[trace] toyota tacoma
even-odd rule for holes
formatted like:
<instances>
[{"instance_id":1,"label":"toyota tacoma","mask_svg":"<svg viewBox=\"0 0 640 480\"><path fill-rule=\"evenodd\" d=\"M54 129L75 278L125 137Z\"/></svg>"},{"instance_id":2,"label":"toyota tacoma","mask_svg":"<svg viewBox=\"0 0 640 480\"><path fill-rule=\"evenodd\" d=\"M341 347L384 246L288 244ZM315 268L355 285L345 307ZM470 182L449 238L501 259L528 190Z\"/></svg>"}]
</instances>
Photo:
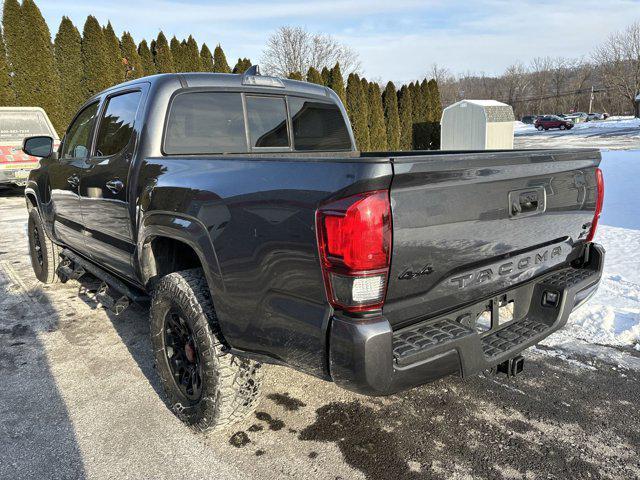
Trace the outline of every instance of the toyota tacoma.
<instances>
[{"instance_id":1,"label":"toyota tacoma","mask_svg":"<svg viewBox=\"0 0 640 480\"><path fill-rule=\"evenodd\" d=\"M604 196L599 150L562 150L358 152L345 109L335 93L324 86L260 75L254 67L242 75L198 73L156 75L120 84L92 97L79 109L56 152L49 136L26 138L23 151L42 160L31 172L25 189L31 261L38 280L47 283L77 279L86 274L101 281L94 299L117 315L132 302L149 304L150 332L157 371L173 410L185 422L203 431L243 418L257 405L265 362L291 367L365 395L389 395L454 373L466 377L491 370L516 375L523 369L522 351L564 326L571 312L595 292L602 273L605 250L593 241Z\"/></svg>"}]
</instances>

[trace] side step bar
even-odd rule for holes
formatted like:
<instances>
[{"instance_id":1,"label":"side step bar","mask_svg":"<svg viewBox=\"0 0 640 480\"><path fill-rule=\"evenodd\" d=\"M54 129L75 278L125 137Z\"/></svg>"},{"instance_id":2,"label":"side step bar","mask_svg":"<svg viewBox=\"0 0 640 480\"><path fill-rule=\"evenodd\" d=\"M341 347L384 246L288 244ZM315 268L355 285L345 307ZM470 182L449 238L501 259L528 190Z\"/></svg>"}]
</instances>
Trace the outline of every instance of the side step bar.
<instances>
[{"instance_id":1,"label":"side step bar","mask_svg":"<svg viewBox=\"0 0 640 480\"><path fill-rule=\"evenodd\" d=\"M64 260L58 267L57 272L60 278L64 282L74 279L78 279L87 272L103 281L94 297L97 302L117 315L123 312L129 305L130 301L142 304L149 302L149 297L146 295L133 289L111 274L68 249L63 249L61 255ZM115 297L109 294L109 289L119 293L121 297Z\"/></svg>"}]
</instances>

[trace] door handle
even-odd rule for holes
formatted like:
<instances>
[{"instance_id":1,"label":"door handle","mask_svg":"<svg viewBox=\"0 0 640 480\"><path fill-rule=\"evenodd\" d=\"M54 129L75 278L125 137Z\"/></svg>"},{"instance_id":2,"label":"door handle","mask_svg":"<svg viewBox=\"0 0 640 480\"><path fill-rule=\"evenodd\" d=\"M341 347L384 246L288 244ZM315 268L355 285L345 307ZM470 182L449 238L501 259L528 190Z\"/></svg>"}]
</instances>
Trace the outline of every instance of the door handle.
<instances>
[{"instance_id":1,"label":"door handle","mask_svg":"<svg viewBox=\"0 0 640 480\"><path fill-rule=\"evenodd\" d=\"M117 179L106 182L106 186L111 192L115 194L119 192L123 189L124 185L124 184L121 180Z\"/></svg>"},{"instance_id":2,"label":"door handle","mask_svg":"<svg viewBox=\"0 0 640 480\"><path fill-rule=\"evenodd\" d=\"M75 174L74 174L67 178L67 182L73 187L77 187L78 186L80 181L79 177Z\"/></svg>"}]
</instances>

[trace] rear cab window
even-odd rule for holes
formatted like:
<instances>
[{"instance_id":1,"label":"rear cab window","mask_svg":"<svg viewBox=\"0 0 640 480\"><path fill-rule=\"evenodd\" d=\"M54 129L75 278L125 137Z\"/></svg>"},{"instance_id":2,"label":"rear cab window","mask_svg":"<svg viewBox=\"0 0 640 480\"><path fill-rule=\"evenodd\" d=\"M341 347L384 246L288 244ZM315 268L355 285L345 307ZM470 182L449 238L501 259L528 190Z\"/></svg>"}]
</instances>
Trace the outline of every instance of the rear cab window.
<instances>
[{"instance_id":1,"label":"rear cab window","mask_svg":"<svg viewBox=\"0 0 640 480\"><path fill-rule=\"evenodd\" d=\"M207 91L187 92L176 94L170 104L164 135L163 152L169 155L243 153L266 151L289 152L294 151L352 151L351 139L341 111L333 102L285 95L272 95L235 92Z\"/></svg>"}]
</instances>

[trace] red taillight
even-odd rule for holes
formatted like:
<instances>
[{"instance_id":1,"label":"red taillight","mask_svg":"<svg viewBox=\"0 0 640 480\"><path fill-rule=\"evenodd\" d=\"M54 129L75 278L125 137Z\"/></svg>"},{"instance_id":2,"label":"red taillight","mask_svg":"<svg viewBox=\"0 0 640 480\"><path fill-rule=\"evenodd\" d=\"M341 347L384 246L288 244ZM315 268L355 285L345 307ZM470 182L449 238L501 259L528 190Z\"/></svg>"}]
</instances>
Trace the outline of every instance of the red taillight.
<instances>
[{"instance_id":1,"label":"red taillight","mask_svg":"<svg viewBox=\"0 0 640 480\"><path fill-rule=\"evenodd\" d=\"M604 196L604 182L602 170L600 168L596 168L595 174L596 180L596 203L594 215L591 225L589 233L586 240L587 242L591 242L595 235L599 220L602 211Z\"/></svg>"},{"instance_id":2,"label":"red taillight","mask_svg":"<svg viewBox=\"0 0 640 480\"><path fill-rule=\"evenodd\" d=\"M390 261L391 243L391 214L388 190L362 193L323 205L317 210L317 233L319 252L329 301L335 307L353 312L378 309L383 305Z\"/></svg>"}]
</instances>

